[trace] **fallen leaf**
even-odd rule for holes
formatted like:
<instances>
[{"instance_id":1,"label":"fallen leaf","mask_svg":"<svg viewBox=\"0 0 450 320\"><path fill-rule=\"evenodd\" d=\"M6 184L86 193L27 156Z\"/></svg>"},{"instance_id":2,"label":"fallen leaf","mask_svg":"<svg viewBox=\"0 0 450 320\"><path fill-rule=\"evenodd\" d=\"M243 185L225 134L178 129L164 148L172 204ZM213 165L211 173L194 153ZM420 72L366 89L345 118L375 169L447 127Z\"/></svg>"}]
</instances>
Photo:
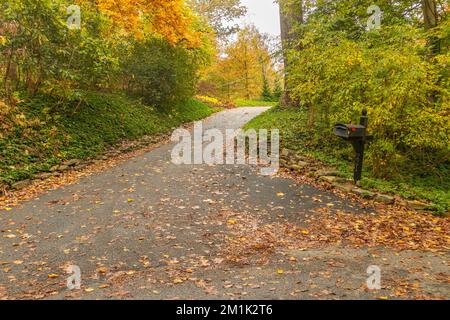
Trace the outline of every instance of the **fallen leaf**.
<instances>
[{"instance_id":1,"label":"fallen leaf","mask_svg":"<svg viewBox=\"0 0 450 320\"><path fill-rule=\"evenodd\" d=\"M99 273L106 274L108 271L109 270L105 267L101 267L97 269L98 274Z\"/></svg>"}]
</instances>

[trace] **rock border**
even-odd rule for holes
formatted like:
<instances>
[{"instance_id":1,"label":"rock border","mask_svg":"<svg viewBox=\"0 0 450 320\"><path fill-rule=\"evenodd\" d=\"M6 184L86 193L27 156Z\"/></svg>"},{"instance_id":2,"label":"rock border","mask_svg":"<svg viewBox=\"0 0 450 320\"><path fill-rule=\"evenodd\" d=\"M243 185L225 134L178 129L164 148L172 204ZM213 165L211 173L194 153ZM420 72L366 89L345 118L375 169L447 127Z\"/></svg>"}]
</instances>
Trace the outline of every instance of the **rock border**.
<instances>
[{"instance_id":1,"label":"rock border","mask_svg":"<svg viewBox=\"0 0 450 320\"><path fill-rule=\"evenodd\" d=\"M10 186L0 184L0 197L4 196L8 196L9 193L20 191L26 189L34 184L56 177L60 177L69 172L80 172L87 168L91 165L117 157L124 154L158 144L170 138L171 133L165 133L163 134L144 136L136 140L125 140L117 144L106 149L106 150L95 157L84 159L70 159L54 165L46 171L38 172L28 179L17 181ZM181 126L187 128L191 127L191 123ZM173 128L174 131L177 128Z\"/></svg>"},{"instance_id":2,"label":"rock border","mask_svg":"<svg viewBox=\"0 0 450 320\"><path fill-rule=\"evenodd\" d=\"M352 180L346 179L344 175L333 167L327 167L317 159L300 155L294 151L283 147L280 154L280 162L281 166L295 173L311 178L316 182L324 184L345 194L350 194L355 195L363 199L372 201L386 205L398 205L418 211L425 211L430 212L434 211L434 205L420 201L404 199L397 195L386 194L371 190L365 189L355 184Z\"/></svg>"}]
</instances>

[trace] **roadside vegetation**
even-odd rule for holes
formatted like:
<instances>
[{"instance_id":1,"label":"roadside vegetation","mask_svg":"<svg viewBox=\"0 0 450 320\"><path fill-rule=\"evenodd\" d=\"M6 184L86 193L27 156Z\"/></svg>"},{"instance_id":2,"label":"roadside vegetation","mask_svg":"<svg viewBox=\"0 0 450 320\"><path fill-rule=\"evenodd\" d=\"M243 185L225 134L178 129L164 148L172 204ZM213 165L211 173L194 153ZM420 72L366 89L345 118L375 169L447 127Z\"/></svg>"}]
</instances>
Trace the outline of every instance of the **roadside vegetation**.
<instances>
[{"instance_id":1,"label":"roadside vegetation","mask_svg":"<svg viewBox=\"0 0 450 320\"><path fill-rule=\"evenodd\" d=\"M325 164L336 168L348 179L352 179L353 175L354 161L353 157L354 153L353 148L347 143L334 135L331 128L324 128L320 136L326 137L320 141L311 129L304 125L308 117L307 111L302 108L282 108L277 107L267 111L247 124L244 129L279 129L281 133L281 147L292 150L301 155L309 156L320 160ZM374 174L372 164L366 161L361 186L365 188L376 190L383 193L397 194L407 199L416 200L425 200L432 203L437 214L450 211L450 170L448 166L441 166L438 171L423 169L409 170L405 169L387 177L378 177ZM375 147L371 142L368 146L369 153Z\"/></svg>"},{"instance_id":2,"label":"roadside vegetation","mask_svg":"<svg viewBox=\"0 0 450 320\"><path fill-rule=\"evenodd\" d=\"M362 110L367 108L369 119L369 133L373 138L366 151L364 186L370 187L414 198L421 198L431 201L440 213L450 210L450 29L449 8L448 4L430 0L424 1L398 1L395 5L387 1L381 1L374 8L371 1L314 1L295 0L282 2L282 19L294 25L290 31L283 34L284 58L287 65L286 89L282 101L282 107L268 112L248 126L281 128L285 147L313 155L323 161L336 165L350 177L354 152L350 145L334 136L332 129L335 123L358 123ZM377 10L382 12L382 16L376 17Z\"/></svg>"},{"instance_id":3,"label":"roadside vegetation","mask_svg":"<svg viewBox=\"0 0 450 320\"><path fill-rule=\"evenodd\" d=\"M214 30L183 1L171 0L161 2L153 0L123 1L99 0L93 5L91 1L81 0L76 2L63 0L0 0L0 190L7 188L17 181L30 178L36 173L49 170L52 165L71 159L83 159L97 155L107 148L123 140L137 139L143 136L166 132L183 123L201 119L211 114L213 109L191 98L195 93L200 71L208 64L214 51Z\"/></svg>"}]
</instances>

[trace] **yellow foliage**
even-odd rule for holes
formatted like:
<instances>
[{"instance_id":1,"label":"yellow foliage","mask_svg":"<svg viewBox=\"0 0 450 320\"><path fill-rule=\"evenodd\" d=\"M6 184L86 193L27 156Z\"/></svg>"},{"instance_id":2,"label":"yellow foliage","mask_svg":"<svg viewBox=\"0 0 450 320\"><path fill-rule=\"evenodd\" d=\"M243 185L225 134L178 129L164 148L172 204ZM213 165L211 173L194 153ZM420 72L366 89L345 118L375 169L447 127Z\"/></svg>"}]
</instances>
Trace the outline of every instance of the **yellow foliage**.
<instances>
[{"instance_id":1,"label":"yellow foliage","mask_svg":"<svg viewBox=\"0 0 450 320\"><path fill-rule=\"evenodd\" d=\"M199 36L191 28L193 20L188 8L184 4L183 0L97 0L96 2L99 10L109 17L112 21L114 26L119 28L124 31L132 34L139 39L143 37L143 33L147 30L152 33L163 37L173 44L177 44L181 42L188 47L196 47L200 45ZM79 0L82 2L88 2L91 0Z\"/></svg>"},{"instance_id":2,"label":"yellow foliage","mask_svg":"<svg viewBox=\"0 0 450 320\"><path fill-rule=\"evenodd\" d=\"M215 104L219 104L221 102L216 98L206 96L198 95L197 94L196 98L201 101L207 103Z\"/></svg>"},{"instance_id":3,"label":"yellow foliage","mask_svg":"<svg viewBox=\"0 0 450 320\"><path fill-rule=\"evenodd\" d=\"M223 54L217 57L215 63L210 66L204 73L203 80L207 83L214 85L217 89L217 93L212 93L220 96L225 99L244 98L248 99L255 98L259 98L263 87L264 79L270 84L275 82L277 75L273 65L268 46L268 41L258 31L254 26L247 26L239 32L238 37L235 41L231 43L223 50Z\"/></svg>"}]
</instances>

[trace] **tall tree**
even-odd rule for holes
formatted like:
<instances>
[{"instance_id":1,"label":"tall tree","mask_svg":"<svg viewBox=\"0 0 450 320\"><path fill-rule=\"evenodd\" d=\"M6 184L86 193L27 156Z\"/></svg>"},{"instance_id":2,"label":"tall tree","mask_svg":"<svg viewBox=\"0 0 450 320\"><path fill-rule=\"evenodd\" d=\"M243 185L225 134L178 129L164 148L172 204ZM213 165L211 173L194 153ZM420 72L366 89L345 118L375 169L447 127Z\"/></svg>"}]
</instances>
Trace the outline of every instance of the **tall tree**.
<instances>
[{"instance_id":1,"label":"tall tree","mask_svg":"<svg viewBox=\"0 0 450 320\"><path fill-rule=\"evenodd\" d=\"M288 51L293 48L293 43L296 36L294 31L297 24L304 24L304 11L303 0L279 0L279 7L281 30L281 37L283 56L284 66L285 70L284 81L284 88L285 90L282 99L282 105L291 105L292 101L290 92L290 88L287 71L289 62L288 59Z\"/></svg>"}]
</instances>

